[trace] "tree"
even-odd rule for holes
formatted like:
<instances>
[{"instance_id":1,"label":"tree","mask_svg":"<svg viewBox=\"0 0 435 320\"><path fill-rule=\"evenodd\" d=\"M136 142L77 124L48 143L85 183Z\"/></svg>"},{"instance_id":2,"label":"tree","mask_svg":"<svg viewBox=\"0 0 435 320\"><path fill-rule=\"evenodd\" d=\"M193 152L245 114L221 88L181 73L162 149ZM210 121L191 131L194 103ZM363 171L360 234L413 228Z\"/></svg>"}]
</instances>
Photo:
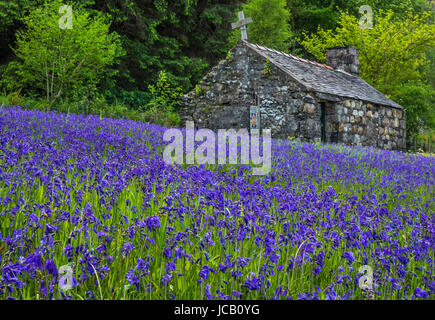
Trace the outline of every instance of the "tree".
<instances>
[{"instance_id":1,"label":"tree","mask_svg":"<svg viewBox=\"0 0 435 320\"><path fill-rule=\"evenodd\" d=\"M13 53L9 46L14 40L14 36L15 32L18 28L22 27L22 23L20 21L28 12L32 8L40 1L22 0L15 0L13 1L1 1L0 4L0 65L8 62L13 58Z\"/></svg>"},{"instance_id":2,"label":"tree","mask_svg":"<svg viewBox=\"0 0 435 320\"><path fill-rule=\"evenodd\" d=\"M116 78L116 87L122 90L141 90L146 91L149 85L158 81L158 75L161 70L166 70L168 79L173 86L181 86L184 92L192 89L195 85L205 74L209 65L213 65L225 56L230 46L228 38L232 31L230 23L235 8L241 2L237 0L186 0L172 1L168 0L150 1L116 0L95 0L94 8L100 11L110 13L113 18L112 29L119 33L122 43L128 54L122 57L118 68L119 72Z\"/></svg>"},{"instance_id":3,"label":"tree","mask_svg":"<svg viewBox=\"0 0 435 320\"><path fill-rule=\"evenodd\" d=\"M434 89L426 83L426 79L430 79L432 70L428 70L429 62L426 55L433 51L435 43L435 25L431 23L431 13L415 14L408 13L403 19L395 19L392 11L384 12L380 10L372 29L361 29L357 18L342 11L338 27L334 30L324 30L319 28L317 34L311 35L306 34L302 43L307 50L322 62L326 61L326 48L337 46L353 45L359 49L360 67L360 76L392 99L404 106L407 114L407 125L408 137L416 135L420 120L424 120L426 126L435 128L434 113Z\"/></svg>"},{"instance_id":4,"label":"tree","mask_svg":"<svg viewBox=\"0 0 435 320\"><path fill-rule=\"evenodd\" d=\"M296 47L298 46L297 39L301 36L303 32L311 34L311 33L315 33L319 26L325 29L330 29L335 28L339 17L339 13L336 9L336 6L342 9L342 4L334 0L329 1L309 0L287 0L287 7L290 12L290 21L291 29L294 35L294 37L291 42L292 52L297 53ZM355 0L350 1L348 0L346 4Z\"/></svg>"},{"instance_id":5,"label":"tree","mask_svg":"<svg viewBox=\"0 0 435 320\"><path fill-rule=\"evenodd\" d=\"M418 134L418 130L422 123L428 128L435 128L435 90L429 85L419 82L408 82L403 84L399 84L392 88L392 95L395 101L405 107L407 118L406 116L408 138L414 137Z\"/></svg>"},{"instance_id":6,"label":"tree","mask_svg":"<svg viewBox=\"0 0 435 320\"><path fill-rule=\"evenodd\" d=\"M47 100L51 102L62 95L69 96L75 91L84 88L94 88L104 76L110 76L109 68L122 53L117 33L109 33L110 24L106 16L99 14L92 15L80 6L73 6L72 29L65 28L60 21L63 14L59 14L59 10L63 3L57 0L47 2L43 5L33 9L28 16L23 19L25 29L17 32L17 47L14 51L19 60L10 63L5 73L3 81L9 90L21 88L33 93L39 94L43 93Z\"/></svg>"},{"instance_id":7,"label":"tree","mask_svg":"<svg viewBox=\"0 0 435 320\"><path fill-rule=\"evenodd\" d=\"M242 7L246 17L250 17L253 19L253 23L249 25L249 41L261 45L278 50L287 50L291 36L291 30L289 22L290 16L289 12L286 7L286 0L250 0ZM240 30L236 29L233 33L233 39L240 39Z\"/></svg>"},{"instance_id":8,"label":"tree","mask_svg":"<svg viewBox=\"0 0 435 320\"><path fill-rule=\"evenodd\" d=\"M359 27L359 19L342 11L338 27L334 30L324 30L320 27L316 35L305 35L301 45L323 63L326 59L326 48L337 46L353 45L359 49L360 65L360 73L361 77L382 91L388 94L395 85L408 81L421 79L423 75L420 67L428 63L426 56L427 50L435 45L435 25L426 22L431 17L431 13L427 12L419 15L408 14L404 20L394 20L392 11L385 12L380 11L372 29Z\"/></svg>"},{"instance_id":9,"label":"tree","mask_svg":"<svg viewBox=\"0 0 435 320\"><path fill-rule=\"evenodd\" d=\"M375 19L379 9L385 11L392 10L396 19L402 19L406 17L408 10L415 14L420 14L431 9L431 1L427 0L329 0L287 0L287 7L291 13L290 21L291 27L294 37L291 42L293 54L303 54L306 58L311 59L310 55L306 54L303 49L297 41L305 33L312 34L316 33L319 27L325 29L335 29L338 25L340 15L340 11L345 11L360 18L359 8L364 5L369 5L375 14Z\"/></svg>"},{"instance_id":10,"label":"tree","mask_svg":"<svg viewBox=\"0 0 435 320\"><path fill-rule=\"evenodd\" d=\"M381 0L352 0L355 4L356 10L363 5L368 5L373 8L373 12L376 12L380 10L386 11L390 10L394 12L394 16L399 20L403 20L407 17L409 12L411 12L414 14L421 14L430 10L431 10L432 2L431 0L387 0L389 1ZM342 7L343 9L346 7Z\"/></svg>"}]
</instances>

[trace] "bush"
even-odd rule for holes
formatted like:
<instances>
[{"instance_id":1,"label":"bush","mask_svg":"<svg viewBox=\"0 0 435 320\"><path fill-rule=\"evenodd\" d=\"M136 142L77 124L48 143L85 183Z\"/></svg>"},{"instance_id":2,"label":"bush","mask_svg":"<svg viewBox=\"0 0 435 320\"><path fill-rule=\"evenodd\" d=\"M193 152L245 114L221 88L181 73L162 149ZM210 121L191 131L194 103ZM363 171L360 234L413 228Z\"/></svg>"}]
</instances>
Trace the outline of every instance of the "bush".
<instances>
[{"instance_id":1,"label":"bush","mask_svg":"<svg viewBox=\"0 0 435 320\"><path fill-rule=\"evenodd\" d=\"M404 84L393 87L390 97L404 107L406 112L407 134L409 138L418 136L419 130L422 126L422 122L427 129L435 129L435 90L429 85L419 82L409 82Z\"/></svg>"},{"instance_id":2,"label":"bush","mask_svg":"<svg viewBox=\"0 0 435 320\"><path fill-rule=\"evenodd\" d=\"M167 73L164 70L159 72L158 78L155 84L148 87L148 89L151 95L151 100L148 105L148 108L154 108L159 109L163 111L174 111L179 109L179 99L182 94L182 91L180 87L173 87L175 86L169 82Z\"/></svg>"},{"instance_id":3,"label":"bush","mask_svg":"<svg viewBox=\"0 0 435 320\"><path fill-rule=\"evenodd\" d=\"M110 104L115 104L120 103L132 109L138 110L140 106L145 106L149 104L152 98L150 92L137 91L133 91L117 90L113 88L111 89L107 89L105 92L106 101Z\"/></svg>"},{"instance_id":4,"label":"bush","mask_svg":"<svg viewBox=\"0 0 435 320\"><path fill-rule=\"evenodd\" d=\"M15 91L7 95L0 95L0 106L5 105L9 106L14 105L21 106L27 109L35 109L43 111L55 110L64 113L84 114L85 115L93 114L101 117L114 118L121 118L153 123L163 126L178 126L181 121L177 113L151 107L142 112L136 109L130 108L115 99L111 104L106 100L103 95L97 95L90 99L74 100L70 98L62 98L53 103L49 103L44 99L33 97L23 97L19 91Z\"/></svg>"},{"instance_id":5,"label":"bush","mask_svg":"<svg viewBox=\"0 0 435 320\"><path fill-rule=\"evenodd\" d=\"M101 14L93 15L77 5L73 9L73 24L72 29L62 29L59 24L59 8L64 4L59 0L52 0L47 2L31 11L23 20L26 28L17 32L17 47L14 51L19 60L10 63L3 75L3 85L10 91L25 89L27 93L37 94L45 97L49 102L61 97L70 97L73 92L80 88L90 87L94 88L103 78L112 75L107 69L123 54L118 35L114 33L109 33L110 24L107 17Z\"/></svg>"},{"instance_id":6,"label":"bush","mask_svg":"<svg viewBox=\"0 0 435 320\"><path fill-rule=\"evenodd\" d=\"M12 105L18 106L22 106L24 102L24 98L21 94L21 90L19 88L19 90L12 92L9 94L8 94L6 98L9 104Z\"/></svg>"},{"instance_id":7,"label":"bush","mask_svg":"<svg viewBox=\"0 0 435 320\"><path fill-rule=\"evenodd\" d=\"M169 127L178 127L180 123L180 118L179 114L171 111L166 110L162 110L155 107L151 107L151 108L142 113L142 120L146 122L154 123L162 126Z\"/></svg>"},{"instance_id":8,"label":"bush","mask_svg":"<svg viewBox=\"0 0 435 320\"><path fill-rule=\"evenodd\" d=\"M176 87L169 81L167 73L165 71L161 71L155 84L148 87L149 91L151 95L151 99L149 103L139 108L143 113L144 121L155 123L164 126L178 126L180 122L180 118L177 112L179 110L180 102L179 98L182 94L182 91L180 87Z\"/></svg>"}]
</instances>

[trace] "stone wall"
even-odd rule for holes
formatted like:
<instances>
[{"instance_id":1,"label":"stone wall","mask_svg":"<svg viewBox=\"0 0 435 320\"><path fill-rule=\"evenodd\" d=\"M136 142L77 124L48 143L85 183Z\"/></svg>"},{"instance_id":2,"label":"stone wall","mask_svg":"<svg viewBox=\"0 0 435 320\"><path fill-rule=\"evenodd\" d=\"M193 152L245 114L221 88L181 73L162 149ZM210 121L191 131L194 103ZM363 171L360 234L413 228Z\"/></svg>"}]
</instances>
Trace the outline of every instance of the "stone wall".
<instances>
[{"instance_id":1,"label":"stone wall","mask_svg":"<svg viewBox=\"0 0 435 320\"><path fill-rule=\"evenodd\" d=\"M337 119L339 124L338 131L339 141L348 144L355 144L368 145L386 149L406 150L406 127L404 111L395 108L377 105L361 101L349 100L344 100L335 104L337 115Z\"/></svg>"},{"instance_id":2,"label":"stone wall","mask_svg":"<svg viewBox=\"0 0 435 320\"><path fill-rule=\"evenodd\" d=\"M282 139L294 137L304 141L317 141L321 139L321 101L326 104L326 123L327 142L353 144L370 145L387 149L405 149L405 124L403 111L392 108L375 105L357 100L329 97L312 92L305 92L302 87L287 74L252 50L240 44L231 50L231 55L214 67L196 88L182 98L181 121L193 120L197 126L214 130L234 128L249 128L249 114L250 106L259 104L261 117L260 122L261 128L271 128L273 138Z\"/></svg>"}]
</instances>

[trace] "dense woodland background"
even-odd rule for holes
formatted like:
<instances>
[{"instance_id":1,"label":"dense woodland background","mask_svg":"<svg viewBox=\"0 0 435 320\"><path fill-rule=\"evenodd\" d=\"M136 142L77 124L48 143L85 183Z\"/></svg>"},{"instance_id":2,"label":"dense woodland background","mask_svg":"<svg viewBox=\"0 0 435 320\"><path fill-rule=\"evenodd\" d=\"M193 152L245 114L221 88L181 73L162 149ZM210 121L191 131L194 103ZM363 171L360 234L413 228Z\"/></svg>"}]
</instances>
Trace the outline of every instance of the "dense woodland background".
<instances>
[{"instance_id":1,"label":"dense woodland background","mask_svg":"<svg viewBox=\"0 0 435 320\"><path fill-rule=\"evenodd\" d=\"M423 0L275 0L224 1L206 0L151 1L109 0L47 1L15 0L0 2L0 102L77 113L97 113L103 116L124 117L170 125L179 125L177 113L178 96L194 88L213 64L227 57L228 52L240 36L240 30L231 31L231 22L237 21L237 12L241 9L255 21L249 26L251 41L313 60L324 62L325 47L352 44L360 49L361 77L405 107L408 115L408 133L411 145L415 139L429 143L435 139L435 30L433 22L435 7L433 1ZM58 11L63 4L73 7L73 29L59 28L59 19L65 14ZM373 8L373 28L361 28L359 24L364 14L358 11L363 4Z\"/></svg>"}]
</instances>

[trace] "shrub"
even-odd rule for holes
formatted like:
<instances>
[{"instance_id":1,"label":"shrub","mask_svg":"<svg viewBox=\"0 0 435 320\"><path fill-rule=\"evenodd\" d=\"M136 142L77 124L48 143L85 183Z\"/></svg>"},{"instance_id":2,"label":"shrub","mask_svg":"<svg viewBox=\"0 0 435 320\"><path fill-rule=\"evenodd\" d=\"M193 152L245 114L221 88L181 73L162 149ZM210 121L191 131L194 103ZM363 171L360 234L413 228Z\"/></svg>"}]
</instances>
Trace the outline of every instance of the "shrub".
<instances>
[{"instance_id":1,"label":"shrub","mask_svg":"<svg viewBox=\"0 0 435 320\"><path fill-rule=\"evenodd\" d=\"M52 101L62 96L70 96L75 90L89 86L94 88L103 77L112 75L106 69L122 54L118 35L114 33L109 33L110 24L106 16L98 14L91 17L90 13L78 6L73 7L73 24L72 29L61 29L59 23L59 9L63 4L58 0L54 0L45 3L31 11L29 15L23 19L26 28L17 32L17 47L14 51L19 60L10 63L3 76L3 84L10 92L22 88L29 92L45 96L48 101Z\"/></svg>"},{"instance_id":2,"label":"shrub","mask_svg":"<svg viewBox=\"0 0 435 320\"><path fill-rule=\"evenodd\" d=\"M148 87L148 89L152 97L150 103L148 104L150 108L155 107L162 110L167 111L172 111L178 109L179 105L179 99L182 94L182 91L180 87L175 87L169 82L167 72L163 70L159 74L157 80L155 84Z\"/></svg>"},{"instance_id":3,"label":"shrub","mask_svg":"<svg viewBox=\"0 0 435 320\"><path fill-rule=\"evenodd\" d=\"M404 84L395 86L392 90L391 97L405 108L406 113L407 131L407 137L414 137L418 135L418 131L421 126L421 121L423 121L426 128L435 128L435 90L429 85L419 82L409 82Z\"/></svg>"}]
</instances>

